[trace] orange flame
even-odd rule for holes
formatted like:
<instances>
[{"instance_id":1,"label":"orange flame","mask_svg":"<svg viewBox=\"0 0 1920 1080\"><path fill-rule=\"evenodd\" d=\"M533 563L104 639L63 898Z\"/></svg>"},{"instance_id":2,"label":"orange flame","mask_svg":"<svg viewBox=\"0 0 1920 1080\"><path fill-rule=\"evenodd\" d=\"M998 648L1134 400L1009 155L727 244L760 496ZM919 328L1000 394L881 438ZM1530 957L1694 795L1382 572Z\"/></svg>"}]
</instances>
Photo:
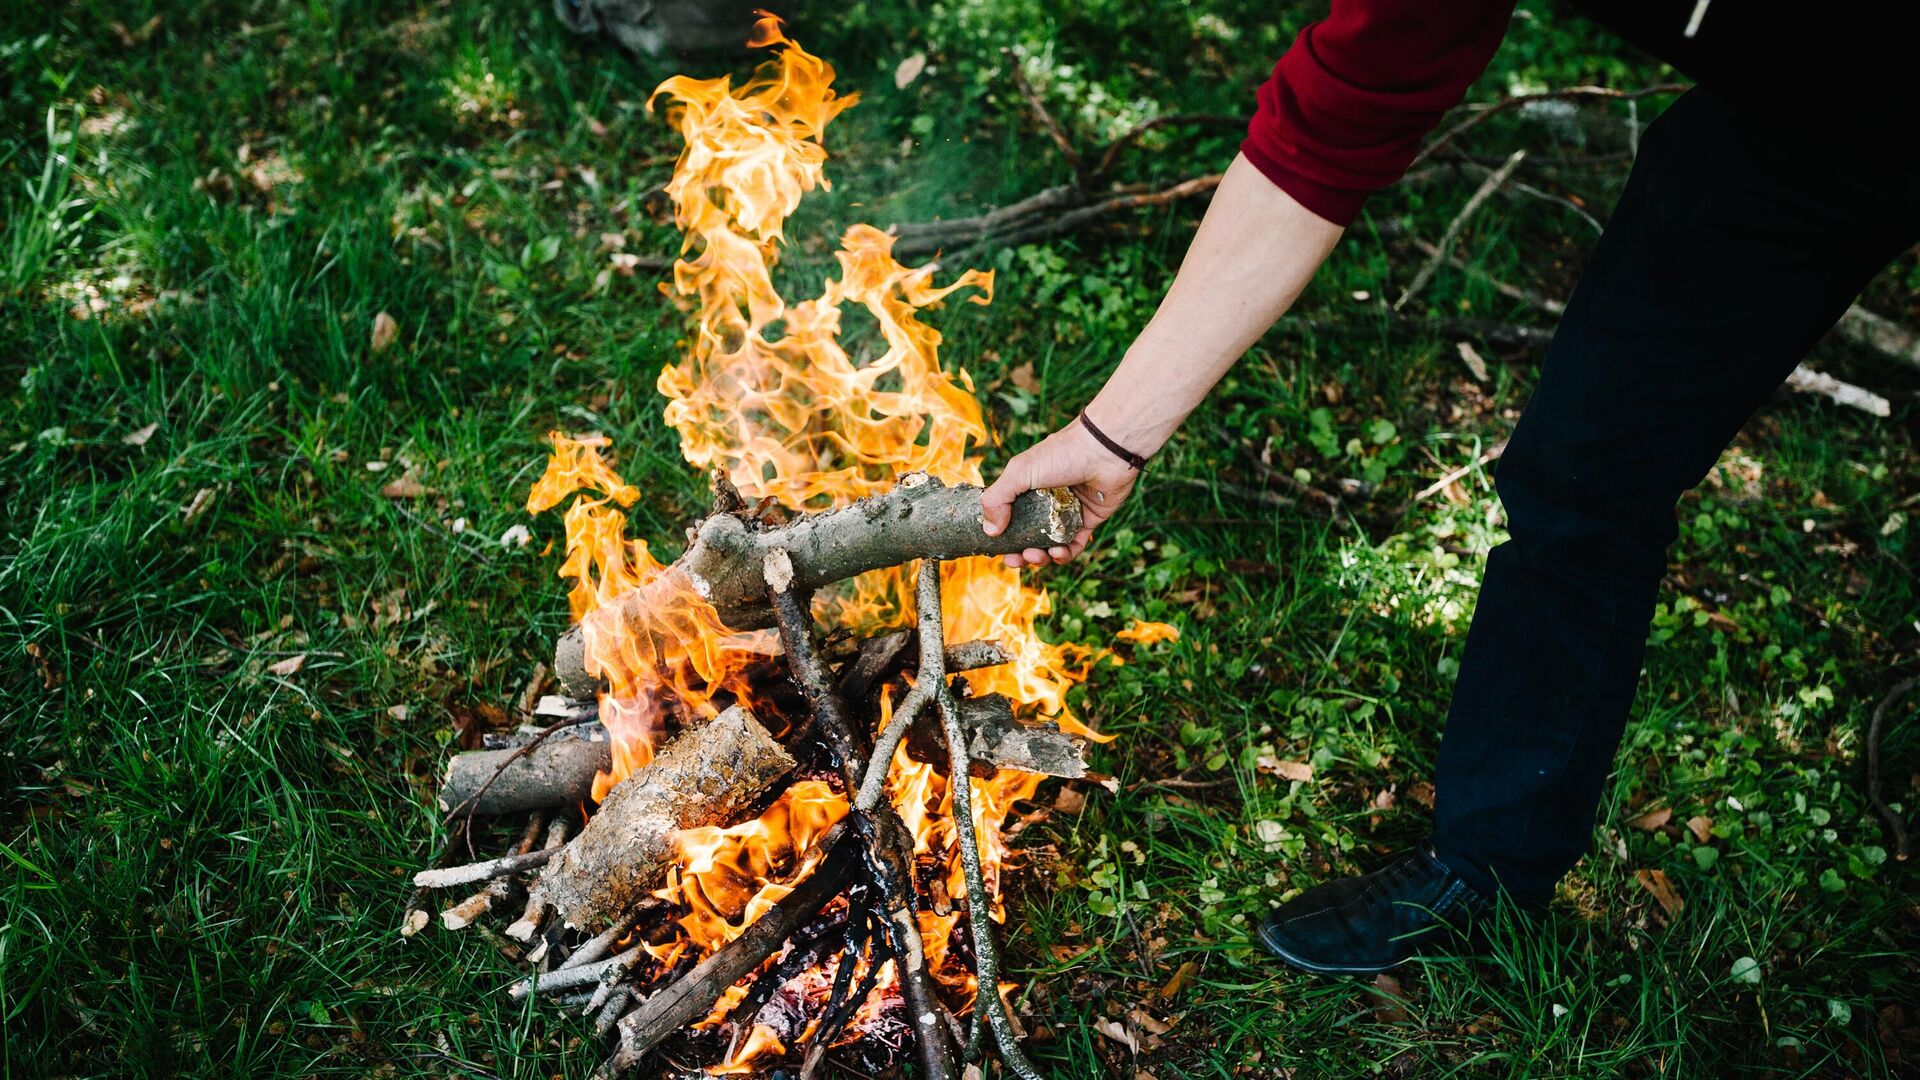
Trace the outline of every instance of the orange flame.
<instances>
[{"instance_id":1,"label":"orange flame","mask_svg":"<svg viewBox=\"0 0 1920 1080\"><path fill-rule=\"evenodd\" d=\"M923 471L949 483L981 483L981 451L992 441L969 373L940 366L940 332L920 320L923 311L964 290L974 304L991 301L993 273L970 269L937 286L932 266L906 267L892 257L893 236L856 224L841 237L838 274L813 297L788 305L772 280L789 218L807 192L827 187L823 131L857 97L833 91L834 68L784 36L778 19L765 15L755 26L750 44L779 50L746 81L674 77L654 91L686 143L666 190L685 238L668 291L692 315L692 335L683 358L663 368L656 383L687 463L703 470L721 468L742 494L813 512L886 490L906 472ZM625 539L623 507L638 499L601 457L604 438L554 435L554 452L528 503L537 512L584 488L566 515L567 547L561 574L574 580L570 606L585 629L588 668L609 678L601 713L616 742L615 766L595 798L645 761L670 703L707 713L717 692L746 693L738 678L747 660L767 650L726 631L711 606L685 587L635 621L609 610L617 596L673 572L652 558L644 542ZM845 799L818 784L798 782L759 819L732 828L689 830L678 837L682 861L661 894L689 910L679 925L703 954L725 943L785 893L822 831L846 812ZM1066 696L1100 656L1094 649L1045 642L1034 629L1052 601L996 559L980 558L945 565L943 614L949 641L995 638L1014 661L967 676L975 693L999 692L1073 733L1092 735L1070 711ZM965 895L945 775L899 752L890 764L891 796L913 833L918 854L942 867L950 896ZM912 567L875 571L820 597L819 615L860 633L900 625L912 619ZM971 781L987 883L996 895L1005 852L999 830L1013 803L1032 794L1040 778L1004 769L991 779ZM972 975L946 953L957 916L921 915L931 967L949 985L971 987ZM874 340L851 348L841 340L843 308L863 309L877 329ZM780 1043L756 1030L726 1066L729 1070ZM705 1022L718 1022L739 998L733 994Z\"/></svg>"}]
</instances>

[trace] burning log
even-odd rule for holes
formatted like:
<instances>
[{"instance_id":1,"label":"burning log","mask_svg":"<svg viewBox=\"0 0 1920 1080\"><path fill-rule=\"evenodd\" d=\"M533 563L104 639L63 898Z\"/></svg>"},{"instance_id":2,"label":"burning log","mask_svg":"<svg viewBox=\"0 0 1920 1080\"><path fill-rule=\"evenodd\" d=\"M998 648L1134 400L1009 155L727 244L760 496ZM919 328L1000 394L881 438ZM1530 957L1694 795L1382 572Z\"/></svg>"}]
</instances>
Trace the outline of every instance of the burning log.
<instances>
[{"instance_id":1,"label":"burning log","mask_svg":"<svg viewBox=\"0 0 1920 1080\"><path fill-rule=\"evenodd\" d=\"M759 530L735 513L715 513L697 527L692 546L662 575L619 600L620 617L639 622L639 614L660 603L665 591L689 585L715 608L724 625L740 631L774 625L763 568L768 554L777 549L788 552L793 570L793 588L804 593L873 570L929 558L943 560L969 556L1002 554L1066 544L1082 527L1078 499L1062 488L1025 492L1013 503L1011 525L997 537L983 532L978 488L968 485L948 486L924 474L909 474L890 491L832 511L806 516L775 528ZM578 625L558 641L553 665L557 682L569 696L589 697L600 687L598 675L587 671L585 630Z\"/></svg>"},{"instance_id":2,"label":"burning log","mask_svg":"<svg viewBox=\"0 0 1920 1080\"><path fill-rule=\"evenodd\" d=\"M726 990L759 967L848 884L858 863L849 831L837 826L821 841L826 855L809 876L734 939L681 978L650 996L639 1008L619 1021L620 1049L595 1073L596 1080L610 1080L623 1074L668 1037L705 1015Z\"/></svg>"},{"instance_id":3,"label":"burning log","mask_svg":"<svg viewBox=\"0 0 1920 1080\"><path fill-rule=\"evenodd\" d=\"M795 765L795 761L744 708L734 706L703 727L679 735L651 762L615 787L576 839L542 872L537 888L568 924L585 929L600 929L620 918L659 884L674 856L673 833L679 829L727 823L742 814Z\"/></svg>"},{"instance_id":4,"label":"burning log","mask_svg":"<svg viewBox=\"0 0 1920 1080\"><path fill-rule=\"evenodd\" d=\"M835 755L848 793L857 791L851 819L864 842L886 920L923 1075L929 1080L952 1080L960 1072L949 1033L945 1007L940 1003L927 963L914 908L913 841L894 807L881 802L876 777L882 782L893 751L911 718L912 699L933 693L910 695L861 767L847 711L814 649L809 607L789 552L776 547L766 553L763 571L781 640L793 673ZM921 561L916 601L921 647L921 668L915 690L945 685L939 561L929 556Z\"/></svg>"},{"instance_id":5,"label":"burning log","mask_svg":"<svg viewBox=\"0 0 1920 1080\"><path fill-rule=\"evenodd\" d=\"M1085 740L1066 734L1053 723L1025 723L1015 718L1012 702L1001 694L991 694L980 697L960 699L955 706L968 751L971 776L989 777L1000 767L1075 780L1088 775ZM927 713L915 719L908 734L908 752L920 761L946 761L943 733Z\"/></svg>"},{"instance_id":6,"label":"burning log","mask_svg":"<svg viewBox=\"0 0 1920 1080\"><path fill-rule=\"evenodd\" d=\"M550 739L537 747L463 753L450 758L438 802L443 813L490 815L562 807L588 799L595 774L611 769L611 743L578 738Z\"/></svg>"}]
</instances>

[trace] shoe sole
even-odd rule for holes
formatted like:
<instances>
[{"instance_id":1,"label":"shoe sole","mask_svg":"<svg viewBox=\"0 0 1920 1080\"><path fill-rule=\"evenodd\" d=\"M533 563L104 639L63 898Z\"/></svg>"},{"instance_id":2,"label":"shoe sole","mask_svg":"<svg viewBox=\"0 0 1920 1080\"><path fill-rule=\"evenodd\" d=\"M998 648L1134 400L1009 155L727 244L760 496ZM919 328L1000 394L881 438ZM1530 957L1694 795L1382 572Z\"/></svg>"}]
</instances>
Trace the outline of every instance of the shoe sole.
<instances>
[{"instance_id":1,"label":"shoe sole","mask_svg":"<svg viewBox=\"0 0 1920 1080\"><path fill-rule=\"evenodd\" d=\"M1290 966L1313 974L1351 976L1378 975L1399 966L1399 962L1385 965L1333 965L1314 962L1299 956L1273 940L1269 935L1267 926L1263 923L1257 930L1257 935L1262 945L1272 954Z\"/></svg>"}]
</instances>

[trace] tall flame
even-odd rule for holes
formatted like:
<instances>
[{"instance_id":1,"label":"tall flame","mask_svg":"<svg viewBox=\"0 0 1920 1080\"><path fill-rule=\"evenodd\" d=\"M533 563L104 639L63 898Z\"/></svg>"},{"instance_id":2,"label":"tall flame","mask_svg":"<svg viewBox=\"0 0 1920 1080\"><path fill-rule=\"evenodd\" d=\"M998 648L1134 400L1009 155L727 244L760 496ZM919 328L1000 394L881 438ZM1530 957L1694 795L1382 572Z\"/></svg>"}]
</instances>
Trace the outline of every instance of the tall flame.
<instances>
[{"instance_id":1,"label":"tall flame","mask_svg":"<svg viewBox=\"0 0 1920 1080\"><path fill-rule=\"evenodd\" d=\"M833 91L834 68L783 35L778 19L765 15L748 43L778 51L737 88L727 79L670 78L653 93L686 143L667 189L685 237L668 291L691 315L693 332L684 357L662 369L657 384L689 465L723 470L741 493L805 511L824 509L888 489L904 473L921 470L949 483L981 483L981 451L992 441L968 372L941 368L939 331L921 321L921 312L958 293L981 305L992 299L993 273L970 269L937 286L933 267L905 267L892 256L893 237L865 224L846 229L836 256L840 272L812 298L789 304L772 283L788 220L806 193L827 186L823 131L857 97ZM559 572L574 581L571 609L586 628L588 667L610 677L601 713L617 743L615 764L595 796L649 759L651 739L670 701L700 711L723 687L737 693L740 670L766 646L728 633L711 607L687 588L640 628L613 617L607 605L622 593L673 571L654 559L643 541L625 539L622 512L638 495L607 465L602 437L569 438L555 433L553 456L529 499L529 510L549 509L572 491L587 490L566 513L566 559ZM682 863L665 892L692 912L680 924L694 947L710 952L783 894L818 831L846 811L842 796L802 783L754 823L681 834ZM1096 658L1090 649L1041 640L1034 623L1051 611L1050 598L994 558L953 561L944 567L944 618L949 641L995 638L1013 654L1013 663L968 674L975 692L1001 692L1073 733L1090 734L1068 709L1066 696ZM949 895L964 894L946 776L901 754L890 765L891 794L924 856L945 863ZM819 614L861 633L911 620L912 567L867 574L820 599ZM1004 769L991 779L971 781L989 887L996 892L1004 851L998 832L1013 802L1032 794L1039 777ZM942 961L957 915L922 915L935 972L950 983L971 985L971 975ZM853 355L841 338L843 308L864 309L877 328L877 340Z\"/></svg>"}]
</instances>

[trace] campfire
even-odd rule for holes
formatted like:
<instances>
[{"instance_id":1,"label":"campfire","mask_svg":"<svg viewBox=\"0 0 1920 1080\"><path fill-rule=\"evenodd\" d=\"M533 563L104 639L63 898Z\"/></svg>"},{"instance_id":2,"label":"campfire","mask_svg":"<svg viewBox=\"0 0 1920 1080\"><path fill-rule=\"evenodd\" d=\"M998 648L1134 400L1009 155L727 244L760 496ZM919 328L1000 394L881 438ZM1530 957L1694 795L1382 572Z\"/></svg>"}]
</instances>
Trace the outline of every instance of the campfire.
<instances>
[{"instance_id":1,"label":"campfire","mask_svg":"<svg viewBox=\"0 0 1920 1080\"><path fill-rule=\"evenodd\" d=\"M559 641L533 713L543 721L451 759L440 798L453 832L440 864L416 877L403 934L428 926L432 890L443 890L445 928L512 918L501 940L530 970L508 992L540 995L587 1012L614 1045L600 1075L761 1074L781 1068L817 1077L831 1059L869 1073L911 1060L923 1077L957 1078L992 1045L1014 1073L1037 1076L1022 1053L995 952L1007 814L1047 776L1085 778L1087 731L1064 700L1097 656L1088 648L1046 643L1034 630L1050 601L994 555L1067 542L1080 526L1078 502L1066 491L1027 492L1001 536L981 531L979 453L991 441L968 374L944 372L924 309L956 294L987 303L993 275L970 270L936 286L933 267L902 266L887 232L856 224L841 237L838 274L815 298L788 304L772 283L785 224L805 193L825 185L823 131L855 99L832 90L833 71L764 17L749 44L776 50L749 80L671 78L654 92L687 144L666 190L686 238L667 290L692 316L687 348L657 380L686 461L710 475L714 504L670 565L627 534L623 512L640 494L614 471L605 437L554 435L551 457L527 504L536 513L567 501L565 563L575 627ZM475 839L501 818L525 823L509 853L473 863ZM863 309L878 327L874 342L840 340L847 305Z\"/></svg>"}]
</instances>

